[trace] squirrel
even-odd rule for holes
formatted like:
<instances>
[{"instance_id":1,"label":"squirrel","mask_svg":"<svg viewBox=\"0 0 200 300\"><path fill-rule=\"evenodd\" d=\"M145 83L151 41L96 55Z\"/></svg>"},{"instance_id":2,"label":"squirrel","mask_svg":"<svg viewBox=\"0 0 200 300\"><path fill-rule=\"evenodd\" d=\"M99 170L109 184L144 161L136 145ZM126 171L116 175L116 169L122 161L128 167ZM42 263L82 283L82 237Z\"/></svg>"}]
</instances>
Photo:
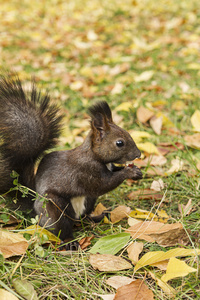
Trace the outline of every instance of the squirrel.
<instances>
[{"instance_id":1,"label":"squirrel","mask_svg":"<svg viewBox=\"0 0 200 300\"><path fill-rule=\"evenodd\" d=\"M74 221L92 212L98 197L118 187L124 180L129 179L137 180L142 178L142 172L133 164L128 166L126 163L140 157L141 153L129 133L115 124L113 120L111 110L107 102L100 101L91 106L88 111L90 118L90 131L82 144L74 149L55 151L46 154L47 150L52 149L57 144L57 140L61 133L63 116L59 107L52 103L48 93L43 94L37 89L34 80L30 91L25 90L18 76L1 75L0 80L0 193L6 193L13 185L13 180L10 175L14 169L19 175L19 183L35 191L39 197L33 202L23 197L22 202L31 204L36 215L40 215L40 226L45 225L64 242L70 241L65 245L66 249L77 249L78 245L73 236L73 229ZM50 199L43 206L42 195Z\"/></svg>"}]
</instances>

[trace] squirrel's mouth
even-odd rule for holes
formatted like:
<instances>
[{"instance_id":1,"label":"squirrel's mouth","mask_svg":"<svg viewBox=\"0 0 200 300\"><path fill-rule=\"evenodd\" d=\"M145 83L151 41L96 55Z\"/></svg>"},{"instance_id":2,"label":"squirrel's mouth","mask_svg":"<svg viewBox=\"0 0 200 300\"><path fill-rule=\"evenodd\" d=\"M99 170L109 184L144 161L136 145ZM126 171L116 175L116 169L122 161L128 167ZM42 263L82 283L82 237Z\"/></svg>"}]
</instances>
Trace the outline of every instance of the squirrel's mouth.
<instances>
[{"instance_id":1,"label":"squirrel's mouth","mask_svg":"<svg viewBox=\"0 0 200 300\"><path fill-rule=\"evenodd\" d=\"M128 161L124 163L114 163L113 162L114 166L123 168L128 167L133 167L134 165L133 161Z\"/></svg>"}]
</instances>

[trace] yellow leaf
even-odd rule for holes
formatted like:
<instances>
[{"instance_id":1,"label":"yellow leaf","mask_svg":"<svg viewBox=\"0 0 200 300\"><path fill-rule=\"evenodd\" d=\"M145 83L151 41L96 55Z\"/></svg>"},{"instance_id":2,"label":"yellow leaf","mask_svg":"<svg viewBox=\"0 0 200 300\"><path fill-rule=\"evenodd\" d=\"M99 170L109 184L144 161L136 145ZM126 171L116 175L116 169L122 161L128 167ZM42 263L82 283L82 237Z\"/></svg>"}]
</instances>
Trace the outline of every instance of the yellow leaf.
<instances>
[{"instance_id":1,"label":"yellow leaf","mask_svg":"<svg viewBox=\"0 0 200 300\"><path fill-rule=\"evenodd\" d=\"M16 296L9 292L3 289L0 289L0 299L3 300L18 300L20 299L16 297Z\"/></svg>"},{"instance_id":2,"label":"yellow leaf","mask_svg":"<svg viewBox=\"0 0 200 300\"><path fill-rule=\"evenodd\" d=\"M150 134L144 131L138 131L133 130L129 131L129 132L131 136L134 140L136 143L140 143L142 140L142 139L146 138L150 138L151 136Z\"/></svg>"},{"instance_id":3,"label":"yellow leaf","mask_svg":"<svg viewBox=\"0 0 200 300\"><path fill-rule=\"evenodd\" d=\"M43 234L47 235L49 239L49 241L56 242L60 243L60 239L54 235L54 234L47 230L43 228L38 225L32 225L28 227L21 232L26 233L27 233L32 235L36 233L38 233L41 238Z\"/></svg>"},{"instance_id":4,"label":"yellow leaf","mask_svg":"<svg viewBox=\"0 0 200 300\"><path fill-rule=\"evenodd\" d=\"M135 210L130 212L129 216L133 218L143 219L150 220L155 217L157 217L154 214L148 211L136 209Z\"/></svg>"},{"instance_id":5,"label":"yellow leaf","mask_svg":"<svg viewBox=\"0 0 200 300\"><path fill-rule=\"evenodd\" d=\"M172 105L172 109L174 110L181 111L186 107L186 105L183 101L179 100L175 101Z\"/></svg>"},{"instance_id":6,"label":"yellow leaf","mask_svg":"<svg viewBox=\"0 0 200 300\"><path fill-rule=\"evenodd\" d=\"M175 126L171 120L163 113L161 112L159 112L155 115L159 118L162 117L162 122L163 126L168 127L175 127Z\"/></svg>"},{"instance_id":7,"label":"yellow leaf","mask_svg":"<svg viewBox=\"0 0 200 300\"><path fill-rule=\"evenodd\" d=\"M124 102L117 106L115 110L118 111L129 111L132 107L133 109L133 103L129 101L130 102Z\"/></svg>"},{"instance_id":8,"label":"yellow leaf","mask_svg":"<svg viewBox=\"0 0 200 300\"><path fill-rule=\"evenodd\" d=\"M172 249L166 252L162 251L157 251L149 252L142 256L143 257L139 260L134 269L134 273L135 272L142 267L147 266L145 265L150 265L157 262L172 258L172 257L183 256L189 256L200 255L200 249L190 249L178 248L174 248L176 249Z\"/></svg>"},{"instance_id":9,"label":"yellow leaf","mask_svg":"<svg viewBox=\"0 0 200 300\"><path fill-rule=\"evenodd\" d=\"M178 277L183 277L187 275L192 272L196 272L198 270L196 269L191 267L186 264L185 262L178 259L174 257L173 257L171 258L170 259L167 268L166 274L165 274L160 278L165 282L166 282L171 279Z\"/></svg>"},{"instance_id":10,"label":"yellow leaf","mask_svg":"<svg viewBox=\"0 0 200 300\"><path fill-rule=\"evenodd\" d=\"M170 285L163 281L159 278L153 273L152 272L148 272L153 279L157 282L158 286L160 286L160 287L165 293L167 295L170 297L175 297L176 292L177 291L170 286Z\"/></svg>"},{"instance_id":11,"label":"yellow leaf","mask_svg":"<svg viewBox=\"0 0 200 300\"><path fill-rule=\"evenodd\" d=\"M198 63L191 63L187 65L188 70L189 69L196 70L200 70L200 64Z\"/></svg>"},{"instance_id":12,"label":"yellow leaf","mask_svg":"<svg viewBox=\"0 0 200 300\"><path fill-rule=\"evenodd\" d=\"M153 76L154 75L154 71L153 70L150 70L142 72L140 75L135 76L134 80L136 81L134 82L141 82L150 80Z\"/></svg>"},{"instance_id":13,"label":"yellow leaf","mask_svg":"<svg viewBox=\"0 0 200 300\"><path fill-rule=\"evenodd\" d=\"M191 122L193 126L194 131L200 132L200 110L196 110L192 116L191 118Z\"/></svg>"},{"instance_id":14,"label":"yellow leaf","mask_svg":"<svg viewBox=\"0 0 200 300\"><path fill-rule=\"evenodd\" d=\"M144 143L137 143L137 147L142 151L146 152L150 154L155 154L160 155L160 153L155 145L150 142L146 142Z\"/></svg>"}]
</instances>

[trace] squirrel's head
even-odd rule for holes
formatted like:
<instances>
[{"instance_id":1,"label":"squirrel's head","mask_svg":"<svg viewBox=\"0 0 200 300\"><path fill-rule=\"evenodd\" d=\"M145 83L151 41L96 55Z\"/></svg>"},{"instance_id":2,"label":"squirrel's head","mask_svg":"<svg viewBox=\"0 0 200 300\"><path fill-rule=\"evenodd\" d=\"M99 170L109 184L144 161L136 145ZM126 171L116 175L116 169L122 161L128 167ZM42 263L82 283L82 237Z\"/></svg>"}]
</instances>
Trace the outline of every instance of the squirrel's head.
<instances>
[{"instance_id":1,"label":"squirrel's head","mask_svg":"<svg viewBox=\"0 0 200 300\"><path fill-rule=\"evenodd\" d=\"M91 118L91 126L92 146L92 150L96 157L105 164L110 163L124 164L133 160L140 157L141 153L140 152L132 138L128 132L118 126L113 122L112 115L109 105L104 101L98 102L93 106L89 108L89 114Z\"/></svg>"}]
</instances>

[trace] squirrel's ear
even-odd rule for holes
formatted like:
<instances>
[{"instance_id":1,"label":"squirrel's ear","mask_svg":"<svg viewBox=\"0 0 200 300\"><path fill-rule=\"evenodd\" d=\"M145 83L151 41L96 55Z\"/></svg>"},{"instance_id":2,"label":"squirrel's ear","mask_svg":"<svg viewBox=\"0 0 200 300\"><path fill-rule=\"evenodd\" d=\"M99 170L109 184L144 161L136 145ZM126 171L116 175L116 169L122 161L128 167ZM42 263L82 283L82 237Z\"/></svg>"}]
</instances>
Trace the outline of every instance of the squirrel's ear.
<instances>
[{"instance_id":1,"label":"squirrel's ear","mask_svg":"<svg viewBox=\"0 0 200 300\"><path fill-rule=\"evenodd\" d=\"M99 113L95 115L95 118L92 118L91 123L91 127L93 134L94 138L97 140L102 140L105 135L105 133L109 131L110 130L110 126L108 121L106 117L106 116L103 115Z\"/></svg>"}]
</instances>

